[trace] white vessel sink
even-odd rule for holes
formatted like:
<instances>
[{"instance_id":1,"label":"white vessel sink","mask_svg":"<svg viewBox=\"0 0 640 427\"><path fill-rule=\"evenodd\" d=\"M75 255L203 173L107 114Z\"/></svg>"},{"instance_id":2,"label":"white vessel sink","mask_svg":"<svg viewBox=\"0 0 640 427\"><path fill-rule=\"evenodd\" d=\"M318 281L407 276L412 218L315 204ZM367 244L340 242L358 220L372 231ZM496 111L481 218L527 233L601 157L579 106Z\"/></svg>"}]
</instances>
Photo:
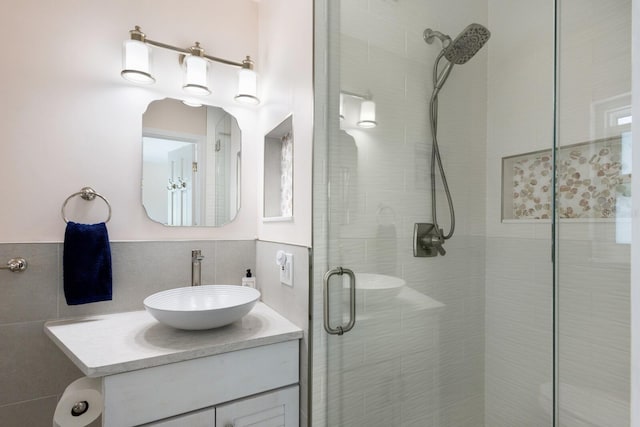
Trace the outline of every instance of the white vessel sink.
<instances>
[{"instance_id":1,"label":"white vessel sink","mask_svg":"<svg viewBox=\"0 0 640 427\"><path fill-rule=\"evenodd\" d=\"M205 285L176 288L156 293L146 298L143 303L147 311L161 323L180 329L191 330L202 330L220 327L238 320L249 313L260 297L260 292L254 288L232 285Z\"/></svg>"}]
</instances>

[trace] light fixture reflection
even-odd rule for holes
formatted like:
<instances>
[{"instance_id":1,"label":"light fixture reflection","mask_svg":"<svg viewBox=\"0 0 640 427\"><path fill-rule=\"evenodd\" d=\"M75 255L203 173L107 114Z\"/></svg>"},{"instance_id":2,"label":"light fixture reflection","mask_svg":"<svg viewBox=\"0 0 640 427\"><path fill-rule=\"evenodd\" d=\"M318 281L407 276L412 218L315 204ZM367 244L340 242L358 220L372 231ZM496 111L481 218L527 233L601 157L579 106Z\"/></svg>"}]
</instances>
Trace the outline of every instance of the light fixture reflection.
<instances>
[{"instance_id":1,"label":"light fixture reflection","mask_svg":"<svg viewBox=\"0 0 640 427\"><path fill-rule=\"evenodd\" d=\"M371 100L363 100L360 107L360 120L356 123L359 127L367 129L372 128L377 127L375 107L375 102Z\"/></svg>"},{"instance_id":2,"label":"light fixture reflection","mask_svg":"<svg viewBox=\"0 0 640 427\"><path fill-rule=\"evenodd\" d=\"M182 103L187 106L196 108L198 107L202 107L203 105L203 104L195 100L189 99L191 100L183 100Z\"/></svg>"}]
</instances>

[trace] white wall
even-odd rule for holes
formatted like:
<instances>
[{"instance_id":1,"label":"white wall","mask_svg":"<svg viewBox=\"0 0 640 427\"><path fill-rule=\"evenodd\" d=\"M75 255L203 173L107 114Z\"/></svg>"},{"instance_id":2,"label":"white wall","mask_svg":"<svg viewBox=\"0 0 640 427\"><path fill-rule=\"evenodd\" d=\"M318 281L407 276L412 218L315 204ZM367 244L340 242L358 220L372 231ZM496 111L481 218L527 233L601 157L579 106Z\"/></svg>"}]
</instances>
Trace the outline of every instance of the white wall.
<instances>
[{"instance_id":1,"label":"white wall","mask_svg":"<svg viewBox=\"0 0 640 427\"><path fill-rule=\"evenodd\" d=\"M6 41L4 69L0 85L3 101L0 106L0 171L2 208L0 212L0 242L29 242L62 241L64 228L59 209L66 198L84 186L91 186L110 200L114 213L108 226L111 240L238 239L254 239L257 233L257 176L261 133L256 125L257 109L238 106L233 100L236 68L212 65L213 93L207 102L224 108L236 117L243 132L243 180L242 208L236 220L223 228L167 228L146 218L140 198L141 166L141 117L149 102L166 96L182 97L182 80L176 54L158 49L153 50L157 84L149 87L134 86L120 77L122 43L135 25L140 25L149 38L182 47L191 46L197 39L209 54L240 61L246 54L258 59L258 4L249 0L196 0L186 5L171 1L71 1L45 2L27 0L6 4L0 20L0 36ZM95 214L87 215L77 207L68 212L69 218L84 222L104 220L105 212L94 201Z\"/></svg>"},{"instance_id":2,"label":"white wall","mask_svg":"<svg viewBox=\"0 0 640 427\"><path fill-rule=\"evenodd\" d=\"M313 24L312 1L267 0L260 3L259 10L259 57L261 78L260 89L263 99L259 114L258 139L257 153L259 158L257 171L258 179L257 227L259 239L269 241L311 246L311 207L313 108L313 72ZM287 118L291 113L293 117L293 180L293 222L263 222L263 200L262 196L263 176L264 136Z\"/></svg>"}]
</instances>

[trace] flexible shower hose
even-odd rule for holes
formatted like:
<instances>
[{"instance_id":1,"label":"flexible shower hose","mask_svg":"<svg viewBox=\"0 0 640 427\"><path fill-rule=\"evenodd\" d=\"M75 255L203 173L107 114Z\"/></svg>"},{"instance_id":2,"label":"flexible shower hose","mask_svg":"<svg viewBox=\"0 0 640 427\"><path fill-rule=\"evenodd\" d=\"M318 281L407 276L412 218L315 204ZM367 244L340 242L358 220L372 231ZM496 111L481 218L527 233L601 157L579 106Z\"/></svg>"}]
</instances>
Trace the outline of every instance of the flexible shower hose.
<instances>
[{"instance_id":1,"label":"flexible shower hose","mask_svg":"<svg viewBox=\"0 0 640 427\"><path fill-rule=\"evenodd\" d=\"M432 216L435 229L441 239L445 240L449 239L453 236L455 228L455 215L451 192L450 192L441 158L437 137L438 105L438 94L448 77L453 65L452 63L447 64L440 74L438 74L439 63L444 55L445 50L443 49L438 56L434 64L433 75L433 84L434 88L430 100L430 121L432 137L432 146L430 167L431 197ZM450 229L448 233L443 233L440 228L437 218L436 186L435 182L436 176L435 168L437 163L448 204L451 221Z\"/></svg>"}]
</instances>

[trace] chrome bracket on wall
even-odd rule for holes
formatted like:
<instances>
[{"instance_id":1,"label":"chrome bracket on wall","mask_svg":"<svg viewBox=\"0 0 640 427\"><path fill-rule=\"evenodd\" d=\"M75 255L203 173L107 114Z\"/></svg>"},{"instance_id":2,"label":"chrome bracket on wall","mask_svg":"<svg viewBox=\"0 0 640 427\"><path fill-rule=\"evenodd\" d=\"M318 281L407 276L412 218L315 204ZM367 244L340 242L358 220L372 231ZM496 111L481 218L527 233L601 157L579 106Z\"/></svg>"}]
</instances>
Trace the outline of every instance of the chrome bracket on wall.
<instances>
[{"instance_id":1,"label":"chrome bracket on wall","mask_svg":"<svg viewBox=\"0 0 640 427\"><path fill-rule=\"evenodd\" d=\"M414 232L413 247L414 257L436 257L439 253L442 257L447 253L443 247L444 241L442 228L438 231L434 225L430 223L415 223L414 228Z\"/></svg>"},{"instance_id":2,"label":"chrome bracket on wall","mask_svg":"<svg viewBox=\"0 0 640 427\"><path fill-rule=\"evenodd\" d=\"M25 259L20 257L21 258L14 258L9 260L5 266L0 266L0 270L6 269L12 272L22 272L26 270L28 265L26 260Z\"/></svg>"}]
</instances>

